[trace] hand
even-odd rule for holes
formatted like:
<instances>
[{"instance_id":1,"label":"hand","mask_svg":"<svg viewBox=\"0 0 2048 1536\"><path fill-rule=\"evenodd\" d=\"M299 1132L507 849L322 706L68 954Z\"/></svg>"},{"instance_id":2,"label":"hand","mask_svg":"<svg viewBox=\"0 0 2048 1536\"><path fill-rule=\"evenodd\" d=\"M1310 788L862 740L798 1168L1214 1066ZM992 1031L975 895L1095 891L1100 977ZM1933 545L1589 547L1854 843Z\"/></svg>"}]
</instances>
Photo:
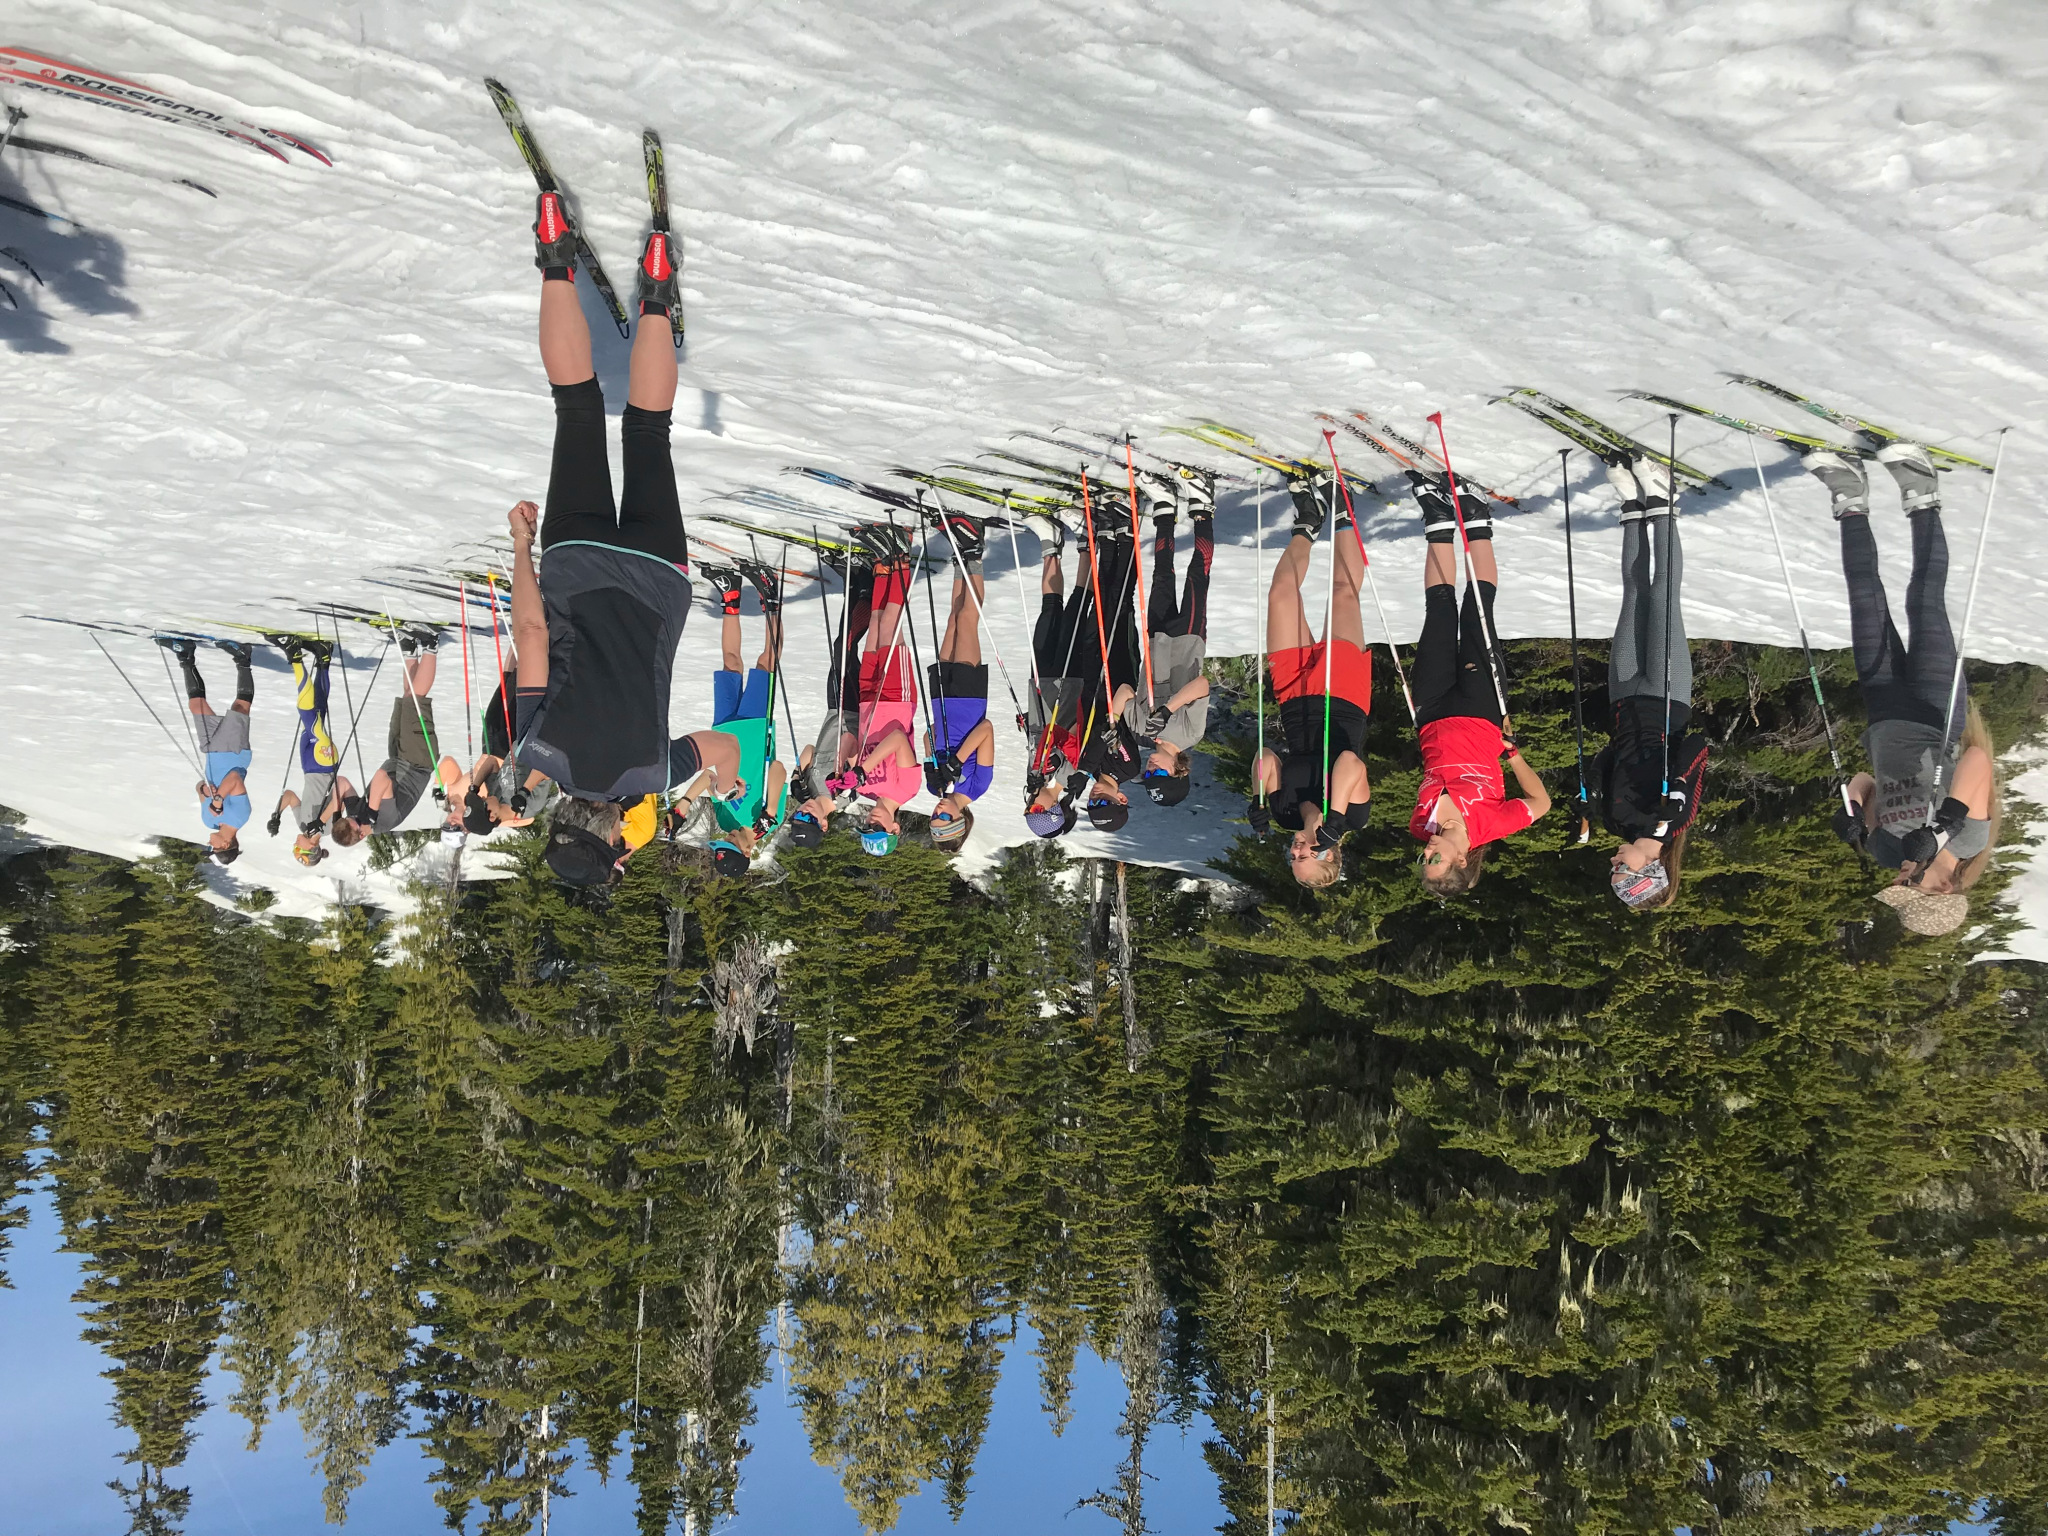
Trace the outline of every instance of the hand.
<instances>
[{"instance_id":1,"label":"hand","mask_svg":"<svg viewBox=\"0 0 2048 1536\"><path fill-rule=\"evenodd\" d=\"M1148 737L1156 738L1165 727L1171 718L1171 710L1164 705L1155 705L1148 713L1145 720L1144 734Z\"/></svg>"},{"instance_id":2,"label":"hand","mask_svg":"<svg viewBox=\"0 0 2048 1536\"><path fill-rule=\"evenodd\" d=\"M1853 811L1839 808L1833 813L1832 824L1835 835L1859 852L1865 849L1868 836L1868 828L1862 816L1861 805L1854 807Z\"/></svg>"},{"instance_id":3,"label":"hand","mask_svg":"<svg viewBox=\"0 0 2048 1536\"><path fill-rule=\"evenodd\" d=\"M508 514L508 521L515 552L528 553L538 532L539 509L531 500L523 500L513 506Z\"/></svg>"},{"instance_id":4,"label":"hand","mask_svg":"<svg viewBox=\"0 0 2048 1536\"><path fill-rule=\"evenodd\" d=\"M1264 836L1270 832L1272 825L1270 809L1263 801L1255 800L1248 803L1247 810L1247 819L1255 835Z\"/></svg>"},{"instance_id":5,"label":"hand","mask_svg":"<svg viewBox=\"0 0 2048 1536\"><path fill-rule=\"evenodd\" d=\"M282 807L272 813L266 823L267 834L273 837L277 836L280 830L282 819Z\"/></svg>"},{"instance_id":6,"label":"hand","mask_svg":"<svg viewBox=\"0 0 2048 1536\"><path fill-rule=\"evenodd\" d=\"M1319 850L1338 849L1342 844L1342 833L1333 830L1328 821L1318 825L1315 834L1315 847Z\"/></svg>"}]
</instances>

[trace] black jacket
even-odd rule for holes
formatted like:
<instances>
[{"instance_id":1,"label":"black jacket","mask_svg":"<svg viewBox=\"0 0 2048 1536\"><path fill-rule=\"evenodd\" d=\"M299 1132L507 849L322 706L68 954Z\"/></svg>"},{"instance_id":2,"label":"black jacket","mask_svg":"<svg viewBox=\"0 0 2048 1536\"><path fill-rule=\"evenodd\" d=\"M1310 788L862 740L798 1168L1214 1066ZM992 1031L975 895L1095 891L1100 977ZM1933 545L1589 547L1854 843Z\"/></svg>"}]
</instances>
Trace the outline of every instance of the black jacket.
<instances>
[{"instance_id":1,"label":"black jacket","mask_svg":"<svg viewBox=\"0 0 2048 1536\"><path fill-rule=\"evenodd\" d=\"M1658 835L1658 825L1668 820L1667 838L1688 828L1697 814L1709 747L1705 736L1687 731L1690 709L1678 703L1671 706L1670 791L1683 796L1683 804L1664 800L1664 700L1655 696L1636 696L1622 700L1616 707L1611 740L1590 763L1587 788L1594 810L1607 830L1625 841Z\"/></svg>"}]
</instances>

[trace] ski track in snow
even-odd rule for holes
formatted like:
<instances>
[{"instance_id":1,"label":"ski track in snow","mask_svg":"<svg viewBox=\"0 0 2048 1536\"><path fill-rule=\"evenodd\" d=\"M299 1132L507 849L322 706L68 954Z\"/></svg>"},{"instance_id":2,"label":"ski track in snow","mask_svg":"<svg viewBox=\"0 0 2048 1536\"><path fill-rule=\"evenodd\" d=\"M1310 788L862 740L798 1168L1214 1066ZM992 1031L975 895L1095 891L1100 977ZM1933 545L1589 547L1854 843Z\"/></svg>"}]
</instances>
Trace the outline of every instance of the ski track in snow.
<instances>
[{"instance_id":1,"label":"ski track in snow","mask_svg":"<svg viewBox=\"0 0 2048 1536\"><path fill-rule=\"evenodd\" d=\"M19 151L0 160L0 189L79 221L51 226L0 208L0 235L45 275L0 322L9 357L5 505L11 585L0 693L12 740L0 790L39 836L132 857L158 835L198 836L189 773L81 632L16 620L13 610L132 620L285 621L297 601L397 602L362 579L395 562L446 564L503 533L505 507L545 489L552 416L533 340L532 185L479 82L494 73L514 90L623 292L645 227L637 133L662 130L690 324L673 448L687 515L720 492L760 484L854 511L855 499L780 474L797 461L877 480L892 463L932 466L1061 422L1139 433L1213 414L1294 453L1317 444L1316 410L1370 409L1412 433L1443 409L1457 466L1523 498L1500 522L1505 635L1565 633L1557 439L1489 395L1531 383L1661 443L1663 415L1611 391L1646 387L1803 430L1826 426L1719 380L1721 369L1756 373L1980 456L2001 424L2013 427L1971 655L2048 660L2048 575L2006 553L2039 526L2048 417L2047 197L2048 12L2027 0L1447 0L1443 5L1000 1L855 7L707 0L653 12L605 0L556 14L494 0L449 7L14 0L4 39L309 138L337 162L284 164L204 133L4 88L37 136L208 183L221 197ZM1686 418L1680 453L1739 487L1685 500L1688 620L1694 636L1796 643L1744 437ZM283 912L318 912L337 882L389 902L397 887L346 850L309 875L262 833L291 723L276 657L259 673L248 851L215 887L274 886ZM1847 644L1847 609L1825 497L1783 452L1763 446L1797 587L1816 644ZM1069 845L1198 869L1236 836L1241 805L1203 788L1171 813L1139 801L1126 833ZM1572 456L1581 631L1600 635L1618 606L1614 505L1597 464ZM1210 652L1242 655L1258 645L1251 501L1240 495L1222 512ZM1418 519L1402 500L1361 510L1393 631L1405 643L1420 627ZM676 729L707 719L717 623L700 602L677 667ZM1020 740L1005 728L976 843L1022 841ZM792 602L788 680L807 737L823 687L815 606ZM988 562L994 643L1021 681L1028 649L1006 540ZM1987 481L1947 476L1959 612ZM584 283L607 398L622 404L626 350ZM146 643L107 640L169 724L175 702ZM1904 523L1881 473L1873 495L1888 575L1903 589ZM446 666L436 691L452 742L461 672ZM372 768L393 678L363 715ZM1345 439L1347 468L1391 470Z\"/></svg>"}]
</instances>

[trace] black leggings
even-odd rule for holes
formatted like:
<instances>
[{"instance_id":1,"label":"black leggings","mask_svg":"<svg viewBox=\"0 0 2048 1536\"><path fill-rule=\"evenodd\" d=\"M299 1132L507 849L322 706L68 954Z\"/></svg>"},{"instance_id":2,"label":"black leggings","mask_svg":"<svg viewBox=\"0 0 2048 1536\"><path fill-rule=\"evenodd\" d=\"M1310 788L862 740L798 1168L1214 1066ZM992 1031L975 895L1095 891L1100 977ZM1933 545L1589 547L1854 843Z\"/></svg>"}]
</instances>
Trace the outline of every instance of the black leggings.
<instances>
[{"instance_id":1,"label":"black leggings","mask_svg":"<svg viewBox=\"0 0 2048 1536\"><path fill-rule=\"evenodd\" d=\"M1041 679L1071 677L1095 680L1102 669L1093 584L1085 575L1073 594L1064 600L1057 594L1043 593L1033 638L1034 653ZM1109 671L1112 688L1136 683L1138 669L1131 599L1135 586L1136 567L1127 541L1105 541L1101 548L1101 582L1109 619L1103 624L1110 642Z\"/></svg>"},{"instance_id":2,"label":"black leggings","mask_svg":"<svg viewBox=\"0 0 2048 1536\"><path fill-rule=\"evenodd\" d=\"M1843 562L1852 616L1852 647L1869 721L1912 720L1940 730L1954 682L1956 646L1945 604L1948 552L1938 507L1911 514L1912 564L1905 598L1910 645L1902 639L1894 622L1880 574L1877 546L1868 515L1843 517L1839 523ZM1965 704L1959 694L1950 734L1960 736Z\"/></svg>"},{"instance_id":3,"label":"black leggings","mask_svg":"<svg viewBox=\"0 0 2048 1536\"><path fill-rule=\"evenodd\" d=\"M838 636L832 636L834 647L828 666L827 708L856 711L860 704L858 677L862 642L871 622L875 576L872 568L856 568L852 572L842 607ZM843 668L841 663L850 653L852 666Z\"/></svg>"},{"instance_id":4,"label":"black leggings","mask_svg":"<svg viewBox=\"0 0 2048 1536\"><path fill-rule=\"evenodd\" d=\"M1450 717L1482 718L1499 725L1503 718L1489 666L1484 636L1492 632L1496 588L1491 584L1482 582L1466 586L1461 619L1456 587L1438 583L1425 589L1426 615L1410 677L1419 726ZM1486 627L1481 629L1477 602L1484 603ZM1475 603L1475 585L1480 598Z\"/></svg>"},{"instance_id":5,"label":"black leggings","mask_svg":"<svg viewBox=\"0 0 2048 1536\"><path fill-rule=\"evenodd\" d=\"M1193 549L1179 603L1173 598L1175 518L1168 516L1155 519L1154 530L1152 588L1147 601L1147 623L1150 634L1206 637L1207 598L1214 553L1213 519L1199 518L1193 524Z\"/></svg>"},{"instance_id":6,"label":"black leggings","mask_svg":"<svg viewBox=\"0 0 2048 1536\"><path fill-rule=\"evenodd\" d=\"M543 551L563 542L582 541L634 550L682 566L688 565L688 550L669 447L671 411L649 411L629 404L621 416L624 493L615 508L605 438L605 409L601 387L595 377L577 384L550 386L557 414L552 464L540 542Z\"/></svg>"}]
</instances>

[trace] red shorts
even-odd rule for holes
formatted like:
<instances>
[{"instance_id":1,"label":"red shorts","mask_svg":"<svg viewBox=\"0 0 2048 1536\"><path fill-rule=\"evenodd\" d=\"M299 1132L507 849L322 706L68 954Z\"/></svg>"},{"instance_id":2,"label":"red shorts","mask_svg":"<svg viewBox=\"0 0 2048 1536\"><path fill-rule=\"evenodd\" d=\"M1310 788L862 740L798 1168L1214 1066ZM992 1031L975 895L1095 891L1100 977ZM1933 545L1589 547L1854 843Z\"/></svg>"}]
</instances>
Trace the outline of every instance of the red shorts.
<instances>
[{"instance_id":1,"label":"red shorts","mask_svg":"<svg viewBox=\"0 0 2048 1536\"><path fill-rule=\"evenodd\" d=\"M1276 701L1324 695L1325 655L1321 641L1311 645L1275 652L1269 660ZM1330 663L1330 696L1351 702L1369 715L1371 709L1372 677L1370 653L1345 640L1338 639Z\"/></svg>"},{"instance_id":2,"label":"red shorts","mask_svg":"<svg viewBox=\"0 0 2048 1536\"><path fill-rule=\"evenodd\" d=\"M873 652L861 656L858 686L860 701L864 703L908 701L915 697L909 690L910 674L909 653L906 647L894 646L887 653Z\"/></svg>"}]
</instances>

